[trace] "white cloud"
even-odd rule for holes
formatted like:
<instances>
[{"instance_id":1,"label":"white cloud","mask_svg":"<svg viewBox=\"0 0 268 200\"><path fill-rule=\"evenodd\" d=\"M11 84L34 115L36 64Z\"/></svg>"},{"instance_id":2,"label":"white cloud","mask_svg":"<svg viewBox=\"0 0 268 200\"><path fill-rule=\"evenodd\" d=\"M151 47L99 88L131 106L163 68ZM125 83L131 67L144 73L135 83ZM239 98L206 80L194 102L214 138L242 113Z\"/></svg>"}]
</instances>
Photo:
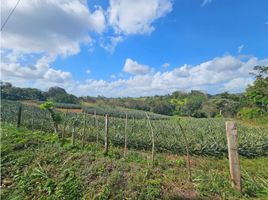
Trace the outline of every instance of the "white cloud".
<instances>
[{"instance_id":1,"label":"white cloud","mask_svg":"<svg viewBox=\"0 0 268 200\"><path fill-rule=\"evenodd\" d=\"M44 90L51 86L57 85L66 89L67 91L77 95L101 95L113 97L120 96L145 96L159 94L159 95L173 92L177 90L188 91L193 89L197 89L211 93L217 93L225 91L234 92L243 92L247 85L253 82L253 78L248 74L253 71L253 67L257 65L268 65L268 58L260 60L257 57L241 58L228 55L227 56L217 57L194 66L186 64L168 71L163 72L151 70L148 66L140 64L132 59L127 58L123 70L133 75L128 78L124 76L120 77L120 74L111 76L112 81L98 80L91 79L84 81L78 81L73 79L70 72L53 69L49 64L52 58L46 57L42 57L37 59L34 65L22 66L17 63L8 64L4 63L8 58L13 59L13 55L5 56L5 60L1 64L1 73L3 77L2 81L8 81L20 87L36 87Z\"/></svg>"},{"instance_id":2,"label":"white cloud","mask_svg":"<svg viewBox=\"0 0 268 200\"><path fill-rule=\"evenodd\" d=\"M203 2L201 6L203 7L208 4L212 2L212 0L203 0Z\"/></svg>"},{"instance_id":3,"label":"white cloud","mask_svg":"<svg viewBox=\"0 0 268 200\"><path fill-rule=\"evenodd\" d=\"M149 0L151 1L137 0L134 1L130 0L110 0L108 9L107 7L106 18L107 16L106 30L112 29L113 30L109 37L106 35L100 39L100 46L110 53L113 53L117 45L125 40L126 35L141 34L149 34L155 29L153 23L158 19L164 16L172 10L172 4L173 0Z\"/></svg>"},{"instance_id":4,"label":"white cloud","mask_svg":"<svg viewBox=\"0 0 268 200\"><path fill-rule=\"evenodd\" d=\"M244 45L240 45L237 50L239 54L241 53L244 47Z\"/></svg>"},{"instance_id":5,"label":"white cloud","mask_svg":"<svg viewBox=\"0 0 268 200\"><path fill-rule=\"evenodd\" d=\"M217 57L209 61L207 61L195 66L185 65L166 72L159 72L143 74L137 74L127 78L121 78L110 82L102 80L91 80L84 83L79 83L76 90L74 92L79 95L83 95L87 94L94 95L101 95L113 97L120 96L145 96L159 94L159 95L173 92L177 90L188 91L193 89L197 89L211 93L217 93L225 91L234 92L243 92L248 84L252 83L253 79L249 74L253 69L254 66L259 65L268 65L268 58L261 60L255 57L252 57L247 60L243 61L237 57L229 56L224 56L222 57Z\"/></svg>"},{"instance_id":6,"label":"white cloud","mask_svg":"<svg viewBox=\"0 0 268 200\"><path fill-rule=\"evenodd\" d=\"M153 23L156 19L162 17L172 10L172 0L153 0L149 2L140 0L134 2L129 0L111 0L107 13L100 6L95 6L93 10L89 10L86 0L34 0L21 2L12 17L1 34L1 80L11 82L18 86L35 87L42 89L55 85L61 86L74 93L78 92L77 88L85 88L94 86L104 92L104 88L108 88L114 91L116 87L123 87L123 83L127 82L132 86L137 79L145 81L151 77L135 76L132 81L123 79L116 80L110 83L102 80L90 80L83 82L74 80L71 73L63 70L55 69L52 64L59 56L67 57L79 53L81 43L88 44L89 50L94 49L93 45L96 40L92 39L91 32L97 34L101 34L108 29L108 26L112 26L116 33L114 34L107 33L107 36L102 36L106 42L101 43L104 49L112 53L118 43L122 42L126 36L121 34L138 34L149 33L154 30ZM125 72L135 75L142 75L149 72L151 68L127 58L124 68ZM15 4L17 0L11 0L1 4L1 23ZM90 74L89 69L85 73ZM106 23L106 16L108 20Z\"/></svg>"},{"instance_id":7,"label":"white cloud","mask_svg":"<svg viewBox=\"0 0 268 200\"><path fill-rule=\"evenodd\" d=\"M90 68L89 70L88 68L86 71L86 74L90 74L91 72Z\"/></svg>"},{"instance_id":8,"label":"white cloud","mask_svg":"<svg viewBox=\"0 0 268 200\"><path fill-rule=\"evenodd\" d=\"M221 72L222 71L230 70L234 70L240 67L241 63L241 61L235 57L229 55L227 56L221 57L217 57L209 61L205 62L201 64L200 63L200 68L207 69L211 71Z\"/></svg>"},{"instance_id":9,"label":"white cloud","mask_svg":"<svg viewBox=\"0 0 268 200\"><path fill-rule=\"evenodd\" d=\"M100 33L105 29L105 19L104 14L101 8L96 8L96 10L92 12L89 11L85 1L73 0L34 0L32 1L24 1L19 4L14 15L10 19L2 32L1 45L3 49L13 49L11 50L27 54L32 53L44 53L52 55L70 55L78 53L80 50L80 43L87 43L91 41L88 31ZM10 0L4 5L1 4L1 16L2 22L16 3L16 0Z\"/></svg>"},{"instance_id":10,"label":"white cloud","mask_svg":"<svg viewBox=\"0 0 268 200\"><path fill-rule=\"evenodd\" d=\"M151 33L154 29L153 25L152 25L155 20L164 16L172 10L172 0L152 0L148 1L144 0L110 0L110 5L108 10L109 22L117 34L147 34Z\"/></svg>"},{"instance_id":11,"label":"white cloud","mask_svg":"<svg viewBox=\"0 0 268 200\"><path fill-rule=\"evenodd\" d=\"M61 70L57 70L50 66L50 62L55 58L45 56L41 56L41 57L34 60L33 64L27 65L29 64L23 65L16 61L20 59L25 55L13 55L13 52L9 53L2 51L1 54L1 58L6 58L1 60L1 80L13 83L19 86L34 86L31 84L42 81L42 84L36 87L41 88L46 88L47 84L61 85L67 82L72 81L72 76L70 72L66 72Z\"/></svg>"},{"instance_id":12,"label":"white cloud","mask_svg":"<svg viewBox=\"0 0 268 200\"><path fill-rule=\"evenodd\" d=\"M149 72L150 70L150 68L146 65L140 64L137 62L129 58L127 58L124 65L123 70L125 72L132 74L145 74Z\"/></svg>"},{"instance_id":13,"label":"white cloud","mask_svg":"<svg viewBox=\"0 0 268 200\"><path fill-rule=\"evenodd\" d=\"M105 30L106 26L106 21L104 13L105 13L102 8L98 6L99 7L95 7L98 8L93 12L91 14L89 18L90 27L93 27L91 28L90 29L98 33L102 33Z\"/></svg>"},{"instance_id":14,"label":"white cloud","mask_svg":"<svg viewBox=\"0 0 268 200\"><path fill-rule=\"evenodd\" d=\"M161 65L163 66L161 67L167 68L171 65L169 63L165 63Z\"/></svg>"},{"instance_id":15,"label":"white cloud","mask_svg":"<svg viewBox=\"0 0 268 200\"><path fill-rule=\"evenodd\" d=\"M1 80L8 81L20 86L35 86L45 89L49 86L56 85L67 87L74 81L70 72L57 69L50 65L60 56L67 57L76 54L80 51L80 47L81 43L89 44L90 48L93 41L89 34L93 33L100 34L105 30L106 26L104 11L99 7L95 7L93 11L90 11L86 0L34 0L30 1L23 1L17 6L16 10L6 25L1 33ZM1 4L1 24L17 1L11 0L9 1L3 1L6 3Z\"/></svg>"},{"instance_id":16,"label":"white cloud","mask_svg":"<svg viewBox=\"0 0 268 200\"><path fill-rule=\"evenodd\" d=\"M252 79L254 78L247 77L243 77L241 78L235 78L231 80L225 84L224 85L223 91L224 89L224 91L235 92L240 92L244 90L248 85L252 84L254 80Z\"/></svg>"},{"instance_id":17,"label":"white cloud","mask_svg":"<svg viewBox=\"0 0 268 200\"><path fill-rule=\"evenodd\" d=\"M108 51L108 52L113 53L115 49L116 46L124 40L122 36L113 36L109 37L105 39L102 39L104 40L100 43L101 47ZM108 43L107 41L108 39Z\"/></svg>"}]
</instances>

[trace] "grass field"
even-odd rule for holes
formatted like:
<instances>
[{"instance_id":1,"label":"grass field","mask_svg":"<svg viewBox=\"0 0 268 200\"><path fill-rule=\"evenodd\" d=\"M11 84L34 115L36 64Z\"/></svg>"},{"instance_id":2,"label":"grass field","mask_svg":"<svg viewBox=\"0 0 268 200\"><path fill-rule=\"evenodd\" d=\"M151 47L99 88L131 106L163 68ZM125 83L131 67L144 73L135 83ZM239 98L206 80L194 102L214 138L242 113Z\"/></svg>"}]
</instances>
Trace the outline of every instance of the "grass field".
<instances>
[{"instance_id":1,"label":"grass field","mask_svg":"<svg viewBox=\"0 0 268 200\"><path fill-rule=\"evenodd\" d=\"M17 129L11 125L3 125L2 130L1 161L2 178L1 176L1 195L2 199L119 199L267 199L268 195L268 159L263 157L252 159L241 157L243 189L243 193L239 194L230 187L228 165L228 160L224 157L198 156L193 156L191 160L193 175L193 182L188 182L185 157L182 155L163 153L157 153L156 160L156 166L152 168L150 162L150 152L130 150L125 158L123 158L123 149L111 146L108 156L103 156L103 147L94 143L87 143L83 149L79 143L72 147L68 139L60 140L58 136L50 133L34 132L24 128Z\"/></svg>"}]
</instances>

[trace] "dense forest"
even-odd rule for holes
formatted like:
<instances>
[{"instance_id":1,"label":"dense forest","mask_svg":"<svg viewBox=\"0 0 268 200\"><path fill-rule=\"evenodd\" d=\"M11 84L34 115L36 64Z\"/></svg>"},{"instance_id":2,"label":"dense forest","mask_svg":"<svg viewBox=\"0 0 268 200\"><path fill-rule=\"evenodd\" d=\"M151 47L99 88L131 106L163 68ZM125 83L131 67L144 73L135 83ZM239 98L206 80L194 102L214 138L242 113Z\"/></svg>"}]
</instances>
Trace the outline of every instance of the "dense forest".
<instances>
[{"instance_id":1,"label":"dense forest","mask_svg":"<svg viewBox=\"0 0 268 200\"><path fill-rule=\"evenodd\" d=\"M18 100L33 100L44 101L49 100L54 102L78 104L83 102L87 102L102 105L119 106L134 109L149 111L160 114L169 115L189 116L198 118L213 117L237 117L247 119L267 118L268 104L268 67L264 66L256 66L254 75L255 76L255 80L253 84L247 87L245 93L237 94L230 94L226 92L214 95L207 94L201 91L193 90L190 93L177 91L167 95L135 98L128 97L120 98L109 98L100 96L96 97L87 96L83 97L77 97L71 94L68 94L63 88L57 87L50 87L47 92L32 88L24 88L14 87L11 83L1 82L1 99Z\"/></svg>"}]
</instances>

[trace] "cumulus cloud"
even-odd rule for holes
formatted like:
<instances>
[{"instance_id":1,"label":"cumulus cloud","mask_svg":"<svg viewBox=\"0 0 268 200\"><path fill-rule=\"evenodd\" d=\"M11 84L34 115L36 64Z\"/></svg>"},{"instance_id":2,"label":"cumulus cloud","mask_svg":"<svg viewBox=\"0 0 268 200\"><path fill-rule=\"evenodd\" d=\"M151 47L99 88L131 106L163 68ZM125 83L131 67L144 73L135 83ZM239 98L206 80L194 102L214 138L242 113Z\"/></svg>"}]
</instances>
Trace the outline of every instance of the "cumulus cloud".
<instances>
[{"instance_id":1,"label":"cumulus cloud","mask_svg":"<svg viewBox=\"0 0 268 200\"><path fill-rule=\"evenodd\" d=\"M59 70L54 68L52 63L59 57L67 57L79 53L81 44L86 42L92 50L95 42L90 33L101 34L111 26L116 33L107 33L100 37L104 38L100 44L104 49L112 53L117 45L123 41L125 36L120 34L138 34L149 33L154 30L153 23L156 19L162 17L172 10L172 5L171 0L154 0L149 2L140 0L135 2L128 0L110 0L108 11L103 10L100 6L94 6L94 9L90 10L85 0L35 0L31 1L25 1L19 4L13 16L10 20L1 34L1 73L3 81L9 81L15 83L16 85L33 86L38 83L44 88L56 84L67 87L78 81L73 80L71 73L63 70ZM124 71L134 75L147 73L150 70L148 66L140 64L130 59L127 59L124 67ZM1 24L16 3L16 0L9 0L1 4ZM86 71L87 75L91 72Z\"/></svg>"},{"instance_id":2,"label":"cumulus cloud","mask_svg":"<svg viewBox=\"0 0 268 200\"><path fill-rule=\"evenodd\" d=\"M235 78L231 80L223 85L225 87L223 88L225 91L234 92L240 92L249 85L253 83L253 78L247 77L242 77L240 78Z\"/></svg>"},{"instance_id":3,"label":"cumulus cloud","mask_svg":"<svg viewBox=\"0 0 268 200\"><path fill-rule=\"evenodd\" d=\"M13 17L9 21L2 32L1 46L5 49L11 49L14 51L18 51L22 53L48 53L54 55L70 55L78 53L80 49L79 45L83 42L87 43L91 41L88 31L100 33L105 29L105 19L104 14L101 8L96 8L96 10L92 12L89 11L87 5L84 1L72 0L63 0L59 1L55 0L34 0L32 1L24 1L20 4L19 4ZM15 0L10 0L5 4L1 4L1 23L3 21L13 7L16 2Z\"/></svg>"},{"instance_id":4,"label":"cumulus cloud","mask_svg":"<svg viewBox=\"0 0 268 200\"><path fill-rule=\"evenodd\" d=\"M116 46L124 40L122 36L110 36L112 37L108 37L104 39L103 40L100 44L100 46L109 52L112 53L114 52Z\"/></svg>"},{"instance_id":5,"label":"cumulus cloud","mask_svg":"<svg viewBox=\"0 0 268 200\"><path fill-rule=\"evenodd\" d=\"M164 72L158 72L142 74L134 74L130 77L125 79L121 78L110 82L102 80L90 80L86 82L79 83L76 90L74 92L79 95L91 94L92 95L101 95L113 97L120 96L145 96L159 94L159 95L173 92L178 90L187 91L194 89L205 91L212 93L217 93L226 91L233 92L243 92L247 86L247 85L252 83L253 79L249 74L253 69L254 66L259 65L268 65L268 58L261 60L255 57L251 57L246 60L241 60L237 57L231 56L227 56L217 57L213 59L194 66L186 64L180 67L175 68L172 70Z\"/></svg>"},{"instance_id":6,"label":"cumulus cloud","mask_svg":"<svg viewBox=\"0 0 268 200\"><path fill-rule=\"evenodd\" d=\"M161 65L163 66L162 67L166 68L170 66L170 64L169 63L165 63Z\"/></svg>"},{"instance_id":7,"label":"cumulus cloud","mask_svg":"<svg viewBox=\"0 0 268 200\"><path fill-rule=\"evenodd\" d=\"M89 70L88 68L86 71L86 74L90 74L91 72L90 68Z\"/></svg>"},{"instance_id":8,"label":"cumulus cloud","mask_svg":"<svg viewBox=\"0 0 268 200\"><path fill-rule=\"evenodd\" d=\"M172 10L172 0L152 0L148 1L140 0L110 0L110 5L108 11L109 22L112 27L117 34L150 34L154 29L153 25L152 25L155 20L160 18L164 16Z\"/></svg>"},{"instance_id":9,"label":"cumulus cloud","mask_svg":"<svg viewBox=\"0 0 268 200\"><path fill-rule=\"evenodd\" d=\"M106 29L110 33L101 38L100 42L100 46L109 52L113 53L117 45L125 40L127 35L142 34L150 34L156 28L152 25L156 20L164 16L172 10L172 0L149 0L151 1L137 0L134 1L130 0L110 0L109 5L106 12L107 21L106 25Z\"/></svg>"},{"instance_id":10,"label":"cumulus cloud","mask_svg":"<svg viewBox=\"0 0 268 200\"><path fill-rule=\"evenodd\" d=\"M133 60L129 58L127 58L124 65L123 70L124 72L132 74L145 74L149 72L150 70L150 68L146 65L140 64L136 61Z\"/></svg>"},{"instance_id":11,"label":"cumulus cloud","mask_svg":"<svg viewBox=\"0 0 268 200\"><path fill-rule=\"evenodd\" d=\"M28 65L29 64L24 65L18 62L13 62L16 60L20 58L22 56L13 55L13 53L7 53L3 51L1 53L1 57L2 57L6 58L1 60L1 70L2 80L7 81L9 81L13 79L20 79L32 81L39 79L42 79L56 83L61 83L67 80L71 79L71 77L72 77L70 72L65 72L61 70L56 70L51 67L49 63L50 63L53 58L45 56L40 57L42 58L37 58L34 64Z\"/></svg>"},{"instance_id":12,"label":"cumulus cloud","mask_svg":"<svg viewBox=\"0 0 268 200\"><path fill-rule=\"evenodd\" d=\"M12 83L16 83L15 85L23 86L30 83L22 80L31 80L32 85L41 89L46 86L58 85L65 88L67 91L77 95L101 95L113 97L122 96L145 96L159 94L159 95L173 92L177 90L188 91L193 89L197 89L209 92L210 93L217 93L225 91L234 92L243 92L248 84L252 84L253 78L248 74L253 71L253 67L257 65L268 65L268 58L261 60L255 57L251 57L247 59L243 58L242 60L238 57L227 55L228 56L217 57L194 66L186 64L168 71L162 72L158 71L154 72L148 66L140 64L130 58L126 60L123 70L131 74L130 78L120 78L110 81L89 79L85 81L77 81L72 78L70 73L59 70L54 70L47 65L46 64L48 58L42 58L38 59L35 65L31 67L26 67L20 68L15 65L11 65L4 69L5 77L12 77ZM53 80L52 76L58 77Z\"/></svg>"},{"instance_id":13,"label":"cumulus cloud","mask_svg":"<svg viewBox=\"0 0 268 200\"><path fill-rule=\"evenodd\" d=\"M80 51L80 47L81 43L90 44L93 40L91 39L90 32L100 34L106 29L106 22L104 12L101 7L95 7L93 11L89 11L87 1L81 0L34 0L32 1L23 1L17 7L15 12L6 25L1 33L1 80L21 84L26 86L34 84L38 82L43 86L54 85L64 85L68 82L73 81L71 73L56 69L52 65L56 58L63 56L66 57L76 54ZM4 20L16 3L16 0L4 1L5 3L1 4L1 24Z\"/></svg>"}]
</instances>

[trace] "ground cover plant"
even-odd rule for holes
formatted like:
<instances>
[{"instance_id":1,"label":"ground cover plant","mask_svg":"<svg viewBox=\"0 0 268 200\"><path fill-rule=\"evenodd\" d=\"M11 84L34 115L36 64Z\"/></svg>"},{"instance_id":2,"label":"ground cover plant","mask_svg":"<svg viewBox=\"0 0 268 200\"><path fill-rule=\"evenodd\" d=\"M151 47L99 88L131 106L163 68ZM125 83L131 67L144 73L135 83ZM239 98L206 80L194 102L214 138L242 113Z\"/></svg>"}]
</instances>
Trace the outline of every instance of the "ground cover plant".
<instances>
[{"instance_id":1,"label":"ground cover plant","mask_svg":"<svg viewBox=\"0 0 268 200\"><path fill-rule=\"evenodd\" d=\"M241 156L243 190L241 194L232 189L229 182L228 161L225 157L201 156L192 156L191 161L193 173L193 181L189 182L187 178L186 161L185 156L180 154L158 153L156 155L154 169L150 164L150 152L144 151L129 150L126 157L123 157L123 148L119 148L111 146L107 156L103 155L103 145L90 142L87 142L83 148L79 140L75 146L70 145L70 138L64 139L60 139L56 134L37 131L32 132L31 130L24 128L17 129L15 126L6 124L2 126L1 165L2 174L1 181L1 195L2 199L266 199L268 196L268 159L264 157L249 159Z\"/></svg>"}]
</instances>

